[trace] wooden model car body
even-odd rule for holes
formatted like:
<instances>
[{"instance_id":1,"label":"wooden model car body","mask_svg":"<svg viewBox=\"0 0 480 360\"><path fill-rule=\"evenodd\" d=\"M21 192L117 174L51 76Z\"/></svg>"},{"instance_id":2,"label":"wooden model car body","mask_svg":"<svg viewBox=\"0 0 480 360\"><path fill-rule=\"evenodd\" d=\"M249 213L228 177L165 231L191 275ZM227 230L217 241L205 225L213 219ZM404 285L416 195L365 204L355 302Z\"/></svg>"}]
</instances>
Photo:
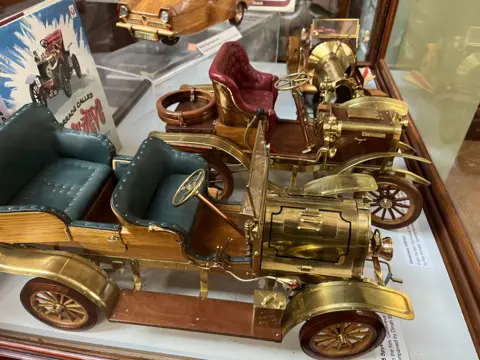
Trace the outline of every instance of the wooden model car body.
<instances>
[{"instance_id":1,"label":"wooden model car body","mask_svg":"<svg viewBox=\"0 0 480 360\"><path fill-rule=\"evenodd\" d=\"M122 0L119 4L119 16L120 20L116 25L130 31L132 35L139 39L168 42L170 38L173 44L178 41L178 37L197 33L225 20L230 20L231 24L239 25L243 18L243 13L253 2L253 0L163 0L157 1L153 0Z\"/></svg>"},{"instance_id":2,"label":"wooden model car body","mask_svg":"<svg viewBox=\"0 0 480 360\"><path fill-rule=\"evenodd\" d=\"M112 167L108 164L114 154L111 143L103 136L62 129L43 106L32 104L24 107L0 127L1 146L18 145L13 153L0 152L0 166L4 175L0 195L0 272L41 277L28 281L21 293L22 304L33 316L47 324L65 330L89 329L98 321L97 308L111 321L173 328L253 338L279 342L297 323L306 322L300 333L301 346L307 354L318 359L331 355L342 358L361 355L378 346L385 336L385 329L376 311L407 319L413 319L413 311L408 297L400 291L384 287L389 279L395 280L390 271L386 282L383 277L379 257L389 261L393 254L392 241L371 231L368 205L365 200L345 199L338 195L346 191L367 191L376 189L376 184L368 174L343 174L341 183L322 178L322 193L267 192L269 155L264 136L263 122L259 124L250 169L248 191L240 205L223 205L205 201L207 164L200 156L173 150L153 133L140 147L135 157L114 157ZM200 297L184 296L141 291L140 266L196 271L200 273ZM267 280L267 288L255 291L253 304L207 298L209 272L225 273L243 281ZM131 265L136 290L121 289L99 265L105 263L120 266ZM331 336L335 346L313 346L313 338L330 326L341 329L342 336ZM367 258L375 264L375 279L364 278L363 271ZM171 197L177 185L184 181L173 197L183 193L181 207L174 207ZM356 322L355 330L362 329L362 334L350 336L346 324ZM273 290L275 281L283 286L284 290ZM29 142L35 135L40 140L33 145ZM26 143L17 142L19 136L25 136ZM33 162L14 161L22 159L35 158Z\"/></svg>"}]
</instances>

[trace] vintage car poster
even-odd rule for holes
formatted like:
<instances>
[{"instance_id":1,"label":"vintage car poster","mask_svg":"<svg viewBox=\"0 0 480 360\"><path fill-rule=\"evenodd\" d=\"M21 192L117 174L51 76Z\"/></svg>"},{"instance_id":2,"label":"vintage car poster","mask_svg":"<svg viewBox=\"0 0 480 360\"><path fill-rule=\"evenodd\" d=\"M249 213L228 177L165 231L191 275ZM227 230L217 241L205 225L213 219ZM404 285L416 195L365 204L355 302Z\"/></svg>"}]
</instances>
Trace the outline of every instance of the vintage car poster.
<instances>
[{"instance_id":1,"label":"vintage car poster","mask_svg":"<svg viewBox=\"0 0 480 360\"><path fill-rule=\"evenodd\" d=\"M121 146L112 115L105 96L96 67L86 39L86 35L73 0L48 0L24 11L23 16L14 16L0 28L0 98L1 112L6 114L1 118L6 118L26 103L35 102L45 104L53 113L59 122L68 128L106 134L119 150Z\"/></svg>"},{"instance_id":2,"label":"vintage car poster","mask_svg":"<svg viewBox=\"0 0 480 360\"><path fill-rule=\"evenodd\" d=\"M280 12L294 12L295 8L295 4L296 0L256 0L250 8L253 10L261 11Z\"/></svg>"}]
</instances>

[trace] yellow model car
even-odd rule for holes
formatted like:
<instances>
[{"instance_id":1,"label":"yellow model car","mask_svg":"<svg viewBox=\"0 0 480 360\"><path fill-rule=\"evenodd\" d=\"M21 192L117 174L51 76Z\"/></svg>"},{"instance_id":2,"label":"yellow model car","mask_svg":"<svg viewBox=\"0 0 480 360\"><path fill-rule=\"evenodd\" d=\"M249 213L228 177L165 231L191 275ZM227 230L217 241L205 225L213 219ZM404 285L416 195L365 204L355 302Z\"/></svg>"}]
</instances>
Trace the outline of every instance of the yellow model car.
<instances>
[{"instance_id":1,"label":"yellow model car","mask_svg":"<svg viewBox=\"0 0 480 360\"><path fill-rule=\"evenodd\" d=\"M159 1L139 0L121 0L118 8L120 21L115 25L128 29L133 36L139 39L155 41L161 41L168 45L175 45L181 36L197 33L217 23L229 20L232 25L238 26L242 22L245 9L252 4L254 0L163 0Z\"/></svg>"}]
</instances>

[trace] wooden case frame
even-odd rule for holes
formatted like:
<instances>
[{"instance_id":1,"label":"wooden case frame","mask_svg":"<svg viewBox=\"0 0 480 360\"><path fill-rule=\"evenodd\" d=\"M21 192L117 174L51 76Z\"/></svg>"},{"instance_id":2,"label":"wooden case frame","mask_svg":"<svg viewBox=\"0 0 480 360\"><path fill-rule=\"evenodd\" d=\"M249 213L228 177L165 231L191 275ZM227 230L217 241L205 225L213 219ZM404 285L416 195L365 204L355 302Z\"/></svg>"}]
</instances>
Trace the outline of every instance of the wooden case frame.
<instances>
[{"instance_id":1,"label":"wooden case frame","mask_svg":"<svg viewBox=\"0 0 480 360\"><path fill-rule=\"evenodd\" d=\"M480 288L478 284L480 277L480 266L462 222L434 165L407 161L408 169L431 181L431 186L420 188L424 201L424 209L451 280L477 352L480 357ZM38 359L47 357L57 359L82 359L86 356L92 359L116 359L120 353L124 359L180 359L179 357L118 348L102 347L78 342L74 342L1 330L0 335L0 356L10 356L21 359ZM360 62L360 66L370 66L380 89L386 92L393 98L403 99L384 60L393 26L398 5L400 0L379 0L370 43L370 50L364 62ZM422 140L413 118L409 116L410 124L402 140L414 148L418 155L431 160L427 149ZM342 14L348 14L350 10L354 11L353 2L346 0L341 0L339 6Z\"/></svg>"}]
</instances>

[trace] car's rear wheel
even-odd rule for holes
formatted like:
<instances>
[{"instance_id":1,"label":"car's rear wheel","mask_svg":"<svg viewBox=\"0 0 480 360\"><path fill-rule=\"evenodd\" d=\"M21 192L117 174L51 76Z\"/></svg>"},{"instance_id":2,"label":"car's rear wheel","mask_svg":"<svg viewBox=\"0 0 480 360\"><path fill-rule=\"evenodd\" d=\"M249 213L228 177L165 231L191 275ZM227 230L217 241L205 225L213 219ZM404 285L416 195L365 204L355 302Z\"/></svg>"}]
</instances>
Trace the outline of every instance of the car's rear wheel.
<instances>
[{"instance_id":1,"label":"car's rear wheel","mask_svg":"<svg viewBox=\"0 0 480 360\"><path fill-rule=\"evenodd\" d=\"M34 278L26 283L20 294L20 300L25 309L34 317L40 321L52 327L64 330L86 330L94 326L98 320L97 308L95 304L78 292L64 285L54 281L42 278Z\"/></svg>"},{"instance_id":2,"label":"car's rear wheel","mask_svg":"<svg viewBox=\"0 0 480 360\"><path fill-rule=\"evenodd\" d=\"M75 54L73 54L71 59L72 61L72 65L78 78L80 78L82 77L82 73L81 70L80 65L77 58Z\"/></svg>"},{"instance_id":3,"label":"car's rear wheel","mask_svg":"<svg viewBox=\"0 0 480 360\"><path fill-rule=\"evenodd\" d=\"M60 64L58 69L59 73L59 75L58 75L61 88L62 88L66 96L69 98L72 96L72 90L70 81L67 77L66 74L66 70L64 64L62 64L64 63Z\"/></svg>"},{"instance_id":4,"label":"car's rear wheel","mask_svg":"<svg viewBox=\"0 0 480 360\"><path fill-rule=\"evenodd\" d=\"M172 46L178 43L179 39L179 37L162 37L161 40L162 43L169 46Z\"/></svg>"},{"instance_id":5,"label":"car's rear wheel","mask_svg":"<svg viewBox=\"0 0 480 360\"><path fill-rule=\"evenodd\" d=\"M245 5L243 3L239 2L239 4L238 2L235 9L234 16L230 19L229 20L230 24L235 26L239 26L243 20L244 16L245 9Z\"/></svg>"}]
</instances>

